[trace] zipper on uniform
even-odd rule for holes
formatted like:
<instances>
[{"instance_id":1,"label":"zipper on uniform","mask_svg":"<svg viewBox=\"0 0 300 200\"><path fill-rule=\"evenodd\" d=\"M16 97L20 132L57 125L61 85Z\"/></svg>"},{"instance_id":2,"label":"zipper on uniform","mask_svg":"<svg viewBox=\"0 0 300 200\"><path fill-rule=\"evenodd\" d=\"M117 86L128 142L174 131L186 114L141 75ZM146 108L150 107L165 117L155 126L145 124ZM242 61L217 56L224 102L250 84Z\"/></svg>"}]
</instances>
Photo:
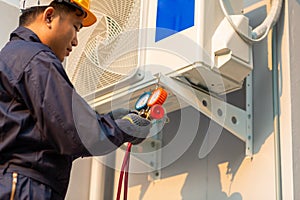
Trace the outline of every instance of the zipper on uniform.
<instances>
[{"instance_id":1,"label":"zipper on uniform","mask_svg":"<svg viewBox=\"0 0 300 200\"><path fill-rule=\"evenodd\" d=\"M15 172L13 172L12 177L12 188L11 193L10 200L14 200L14 198L16 190L17 180L18 174Z\"/></svg>"}]
</instances>

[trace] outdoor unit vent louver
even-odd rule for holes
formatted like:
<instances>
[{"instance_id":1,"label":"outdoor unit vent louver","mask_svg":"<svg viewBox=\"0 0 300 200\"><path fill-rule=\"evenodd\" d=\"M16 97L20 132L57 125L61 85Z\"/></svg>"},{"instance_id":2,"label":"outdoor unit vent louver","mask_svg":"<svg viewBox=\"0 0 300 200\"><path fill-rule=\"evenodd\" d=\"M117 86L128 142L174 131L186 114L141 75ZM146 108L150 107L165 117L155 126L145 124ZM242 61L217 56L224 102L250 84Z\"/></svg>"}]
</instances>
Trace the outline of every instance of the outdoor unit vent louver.
<instances>
[{"instance_id":1,"label":"outdoor unit vent louver","mask_svg":"<svg viewBox=\"0 0 300 200\"><path fill-rule=\"evenodd\" d=\"M96 90L106 89L123 80L131 78L136 72L138 68L138 54L137 50L138 44L138 34L132 34L134 29L135 30L139 28L140 18L140 0L121 1L115 0L95 1L92 8L98 19L95 25L89 28L83 28L78 35L79 40L79 44L77 48L75 48L67 62L66 70L78 93L84 96Z\"/></svg>"}]
</instances>

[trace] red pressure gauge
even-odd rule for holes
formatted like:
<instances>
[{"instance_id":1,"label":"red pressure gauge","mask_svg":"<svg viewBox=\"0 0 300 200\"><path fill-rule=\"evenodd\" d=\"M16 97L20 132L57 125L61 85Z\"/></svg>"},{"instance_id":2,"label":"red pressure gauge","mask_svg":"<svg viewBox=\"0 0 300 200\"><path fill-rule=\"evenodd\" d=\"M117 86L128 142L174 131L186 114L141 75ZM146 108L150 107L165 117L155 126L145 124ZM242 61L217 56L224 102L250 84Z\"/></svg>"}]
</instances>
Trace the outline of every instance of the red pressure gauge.
<instances>
[{"instance_id":1,"label":"red pressure gauge","mask_svg":"<svg viewBox=\"0 0 300 200\"><path fill-rule=\"evenodd\" d=\"M151 96L150 96L148 101L147 103L148 107L151 107L156 104L161 105L164 103L167 97L167 93L164 89L160 88L157 88L157 89L153 91Z\"/></svg>"},{"instance_id":2,"label":"red pressure gauge","mask_svg":"<svg viewBox=\"0 0 300 200\"><path fill-rule=\"evenodd\" d=\"M164 116L165 115L165 111L162 105L156 104L155 105L151 107L150 112L150 117L153 119L162 119Z\"/></svg>"}]
</instances>

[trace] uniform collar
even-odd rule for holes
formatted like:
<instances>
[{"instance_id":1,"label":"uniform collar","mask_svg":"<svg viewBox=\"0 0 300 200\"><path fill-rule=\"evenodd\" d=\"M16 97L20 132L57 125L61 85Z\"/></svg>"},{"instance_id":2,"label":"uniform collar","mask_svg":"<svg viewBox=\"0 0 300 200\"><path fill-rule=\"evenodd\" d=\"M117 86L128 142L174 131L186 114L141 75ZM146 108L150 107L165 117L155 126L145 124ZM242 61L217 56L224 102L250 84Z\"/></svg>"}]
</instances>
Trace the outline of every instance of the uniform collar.
<instances>
[{"instance_id":1,"label":"uniform collar","mask_svg":"<svg viewBox=\"0 0 300 200\"><path fill-rule=\"evenodd\" d=\"M37 42L41 43L40 39L38 37L34 32L27 28L22 26L19 26L16 30L12 32L10 36L10 40L15 40L19 39L27 41Z\"/></svg>"}]
</instances>

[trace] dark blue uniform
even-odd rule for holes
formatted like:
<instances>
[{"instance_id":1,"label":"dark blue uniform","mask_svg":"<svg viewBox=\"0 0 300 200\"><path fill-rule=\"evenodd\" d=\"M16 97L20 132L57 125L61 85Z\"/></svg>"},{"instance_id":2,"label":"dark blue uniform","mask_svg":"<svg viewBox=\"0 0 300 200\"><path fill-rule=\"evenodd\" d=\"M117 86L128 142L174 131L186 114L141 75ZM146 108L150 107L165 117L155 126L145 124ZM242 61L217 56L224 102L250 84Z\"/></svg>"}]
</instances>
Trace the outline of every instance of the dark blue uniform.
<instances>
[{"instance_id":1,"label":"dark blue uniform","mask_svg":"<svg viewBox=\"0 0 300 200\"><path fill-rule=\"evenodd\" d=\"M30 30L20 26L11 35L10 42L0 51L0 199L8 199L11 192L12 178L12 172L18 172L18 180L16 187L16 199L22 199L21 195L40 195L44 198L55 199L64 198L67 190L72 162L75 158L86 156L107 154L125 142L135 139L120 130L110 115L101 115L94 112L81 98L76 92L66 74L61 63L51 49L41 43L38 37ZM20 187L23 183L24 190L20 192ZM33 196L32 199L42 199L38 196Z\"/></svg>"}]
</instances>

